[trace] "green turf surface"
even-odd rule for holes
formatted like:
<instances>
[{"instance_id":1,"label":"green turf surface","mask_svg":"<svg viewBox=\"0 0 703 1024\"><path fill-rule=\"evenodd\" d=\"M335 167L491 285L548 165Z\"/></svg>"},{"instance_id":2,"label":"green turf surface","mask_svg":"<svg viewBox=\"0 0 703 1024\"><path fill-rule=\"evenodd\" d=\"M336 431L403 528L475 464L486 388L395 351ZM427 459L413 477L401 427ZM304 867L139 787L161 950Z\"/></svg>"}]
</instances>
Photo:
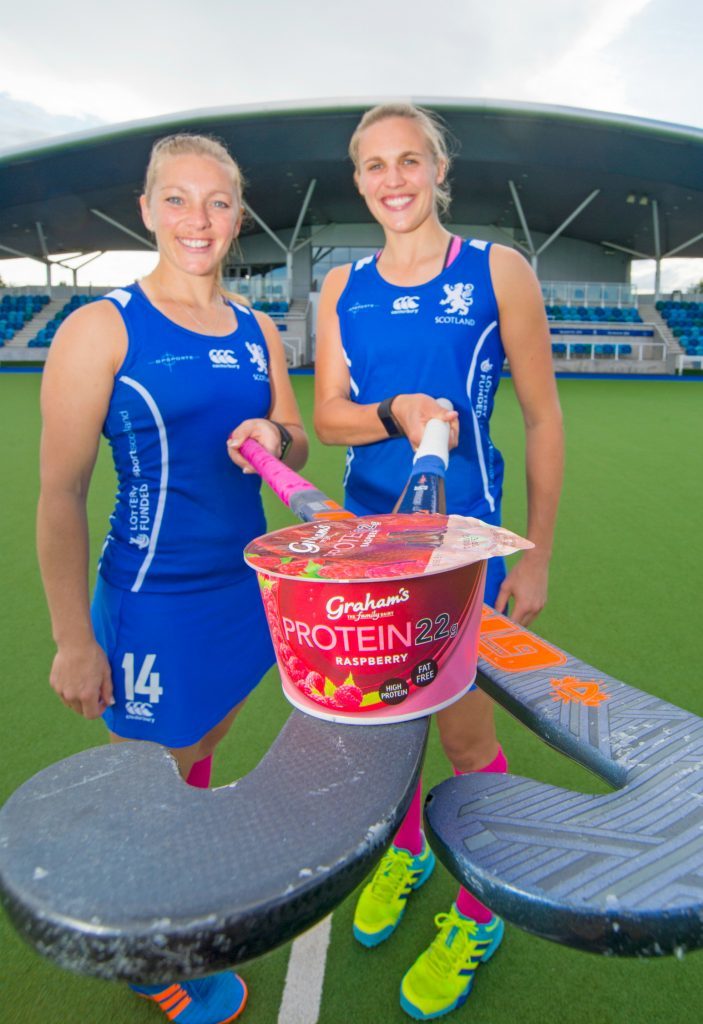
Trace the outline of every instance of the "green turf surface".
<instances>
[{"instance_id":1,"label":"green turf surface","mask_svg":"<svg viewBox=\"0 0 703 1024\"><path fill-rule=\"evenodd\" d=\"M608 673L703 716L703 689L698 661L701 614L703 471L701 436L703 391L694 383L567 380L558 383L567 426L567 471L552 574L550 602L536 626L539 633ZM104 742L100 724L85 722L63 708L47 686L52 646L34 553L34 512L37 498L38 394L40 375L0 375L1 480L0 621L1 751L0 801L36 771L82 748ZM700 994L703 989L703 953L650 961L613 960L576 953L509 927L504 945L493 961L480 969L470 1002L447 1020L494 1024L516 1018L523 1024L691 1024L700 1020ZM456 886L442 868L411 901L402 927L387 944L374 951L363 950L351 938L352 899L335 912L320 1015L320 1024L393 1024L408 1020L397 1005L397 988L404 970L433 935L432 915L449 907ZM5 1024L136 1024L159 1021L159 1011L129 994L123 986L65 974L24 946L0 914L0 1020ZM271 672L251 699L216 760L215 784L224 784L252 769L272 741L289 711ZM544 746L526 730L499 711L500 732L513 772L588 792L606 791L603 783ZM521 421L509 380L500 385L493 436L507 458L504 523L519 532L524 526ZM251 988L250 1005L243 1019L262 1024L277 1024L289 946L241 969ZM94 553L99 550L112 500L112 473L107 452L101 452L89 504ZM342 453L314 443L306 472L318 485L339 499ZM424 775L428 784L439 782L449 772L433 731ZM310 430L312 378L295 377L295 385ZM265 496L271 529L291 522L290 515L274 497Z\"/></svg>"}]
</instances>

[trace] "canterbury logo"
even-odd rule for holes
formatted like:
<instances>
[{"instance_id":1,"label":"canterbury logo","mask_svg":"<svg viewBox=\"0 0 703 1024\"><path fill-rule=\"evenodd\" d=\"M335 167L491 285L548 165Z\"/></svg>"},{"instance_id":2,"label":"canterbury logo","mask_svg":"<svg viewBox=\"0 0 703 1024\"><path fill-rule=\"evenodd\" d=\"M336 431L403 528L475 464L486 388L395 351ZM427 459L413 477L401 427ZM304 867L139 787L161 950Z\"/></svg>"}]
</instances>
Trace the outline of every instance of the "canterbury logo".
<instances>
[{"instance_id":1,"label":"canterbury logo","mask_svg":"<svg viewBox=\"0 0 703 1024\"><path fill-rule=\"evenodd\" d=\"M239 363L232 350L216 349L209 350L209 357L213 365L219 367L226 367L239 368Z\"/></svg>"},{"instance_id":2,"label":"canterbury logo","mask_svg":"<svg viewBox=\"0 0 703 1024\"><path fill-rule=\"evenodd\" d=\"M420 297L416 295L403 295L394 300L393 305L393 310L396 312L416 312L418 309L419 301Z\"/></svg>"},{"instance_id":3,"label":"canterbury logo","mask_svg":"<svg viewBox=\"0 0 703 1024\"><path fill-rule=\"evenodd\" d=\"M137 717L149 718L153 718L153 712L149 704L142 702L128 701L125 706L126 712Z\"/></svg>"}]
</instances>

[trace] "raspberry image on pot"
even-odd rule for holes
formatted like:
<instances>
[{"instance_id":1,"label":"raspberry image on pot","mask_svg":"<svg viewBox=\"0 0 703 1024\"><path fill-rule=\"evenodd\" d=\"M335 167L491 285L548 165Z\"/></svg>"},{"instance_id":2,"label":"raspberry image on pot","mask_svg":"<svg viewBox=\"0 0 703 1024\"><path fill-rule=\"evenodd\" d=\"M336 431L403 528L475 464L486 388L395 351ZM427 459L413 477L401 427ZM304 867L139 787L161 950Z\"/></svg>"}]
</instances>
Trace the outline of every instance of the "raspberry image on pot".
<instances>
[{"instance_id":1,"label":"raspberry image on pot","mask_svg":"<svg viewBox=\"0 0 703 1024\"><path fill-rule=\"evenodd\" d=\"M363 693L360 688L352 684L343 684L336 689L334 696L334 705L342 710L355 711L360 707L363 697Z\"/></svg>"}]
</instances>

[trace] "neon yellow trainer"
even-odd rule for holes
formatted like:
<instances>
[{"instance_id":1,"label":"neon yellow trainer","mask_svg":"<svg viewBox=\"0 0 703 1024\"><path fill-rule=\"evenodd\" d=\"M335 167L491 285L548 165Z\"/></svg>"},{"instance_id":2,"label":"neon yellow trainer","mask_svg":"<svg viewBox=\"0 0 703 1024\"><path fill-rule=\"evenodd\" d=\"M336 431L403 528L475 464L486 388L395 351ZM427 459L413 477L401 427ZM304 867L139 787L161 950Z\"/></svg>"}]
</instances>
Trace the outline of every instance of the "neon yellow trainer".
<instances>
[{"instance_id":1,"label":"neon yellow trainer","mask_svg":"<svg viewBox=\"0 0 703 1024\"><path fill-rule=\"evenodd\" d=\"M373 876L360 895L354 915L353 932L357 940L366 947L375 947L391 935L402 919L410 892L421 887L430 876L435 866L435 857L425 838L422 853L415 855L392 844L382 859Z\"/></svg>"},{"instance_id":2,"label":"neon yellow trainer","mask_svg":"<svg viewBox=\"0 0 703 1024\"><path fill-rule=\"evenodd\" d=\"M504 922L496 914L486 924L481 924L460 914L453 904L449 913L440 913L435 918L439 933L425 952L423 952L403 978L400 990L400 1002L402 1009L414 1019L424 1021L439 1017L461 1006L469 996L477 966L490 958L499 946L503 936Z\"/></svg>"}]
</instances>

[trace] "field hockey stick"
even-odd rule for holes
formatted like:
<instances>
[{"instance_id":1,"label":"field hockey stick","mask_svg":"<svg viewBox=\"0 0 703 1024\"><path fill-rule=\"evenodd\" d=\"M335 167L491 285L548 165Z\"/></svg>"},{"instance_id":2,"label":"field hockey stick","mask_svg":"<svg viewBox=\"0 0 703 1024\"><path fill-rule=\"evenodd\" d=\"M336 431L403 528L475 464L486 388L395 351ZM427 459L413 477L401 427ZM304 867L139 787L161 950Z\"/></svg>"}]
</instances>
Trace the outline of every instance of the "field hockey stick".
<instances>
[{"instance_id":1,"label":"field hockey stick","mask_svg":"<svg viewBox=\"0 0 703 1024\"><path fill-rule=\"evenodd\" d=\"M390 842L416 788L427 738L428 719L383 726L340 727L294 711L258 767L234 785L207 792L184 785L169 754L160 746L139 742L100 747L77 754L41 771L17 790L0 811L0 898L16 929L37 951L65 969L109 979L158 984L204 975L258 956L295 937L334 909L368 874ZM346 517L350 514L264 451L252 456L277 483L282 498L303 519Z\"/></svg>"},{"instance_id":2,"label":"field hockey stick","mask_svg":"<svg viewBox=\"0 0 703 1024\"><path fill-rule=\"evenodd\" d=\"M450 871L502 915L531 932L584 950L623 955L658 955L703 946L703 720L602 673L484 605L477 682L494 699L547 743L596 773L617 790L603 797L581 794L513 776L474 774L446 781L430 792L425 818L432 843ZM417 487L406 487L405 500L413 502L441 492L442 465L425 466L416 458ZM436 477L429 487L423 469L432 471Z\"/></svg>"},{"instance_id":3,"label":"field hockey stick","mask_svg":"<svg viewBox=\"0 0 703 1024\"><path fill-rule=\"evenodd\" d=\"M628 685L592 667L484 606L477 683L497 702L551 746L593 771L616 789L607 795L587 795L511 775L476 773L445 781L430 792L425 808L426 824L433 847L449 870L496 912L530 932L587 951L621 955L663 955L703 947L703 719Z\"/></svg>"},{"instance_id":4,"label":"field hockey stick","mask_svg":"<svg viewBox=\"0 0 703 1024\"><path fill-rule=\"evenodd\" d=\"M313 521L319 519L352 519L356 517L322 492L313 484L269 453L254 439L248 438L241 444L239 451L286 506L302 521ZM421 442L414 456L408 479L394 509L395 512L442 512L444 507L443 480L448 461L449 424L439 419L430 419L426 425ZM446 399L439 399L438 403L449 411L453 405Z\"/></svg>"}]
</instances>

